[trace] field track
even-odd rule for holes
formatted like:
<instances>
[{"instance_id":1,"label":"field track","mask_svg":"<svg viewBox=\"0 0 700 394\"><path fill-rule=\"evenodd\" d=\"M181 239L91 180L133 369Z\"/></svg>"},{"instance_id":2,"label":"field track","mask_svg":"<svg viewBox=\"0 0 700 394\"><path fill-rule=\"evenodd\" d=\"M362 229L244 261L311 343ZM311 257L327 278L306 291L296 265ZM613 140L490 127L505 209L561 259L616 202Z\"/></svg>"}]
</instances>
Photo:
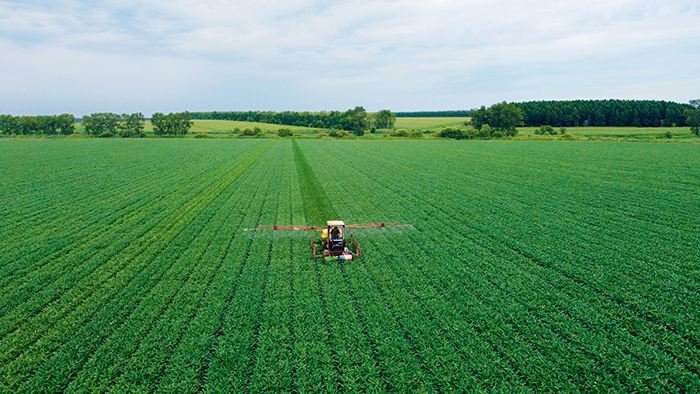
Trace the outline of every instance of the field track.
<instances>
[{"instance_id":1,"label":"field track","mask_svg":"<svg viewBox=\"0 0 700 394\"><path fill-rule=\"evenodd\" d=\"M513 141L385 141L146 139L138 140L0 140L0 392L549 392L700 392L700 148L695 144L658 144ZM259 225L320 225L332 218L351 223L403 221L413 227L352 230L362 244L363 259L340 264L312 260L307 231L244 231Z\"/></svg>"}]
</instances>

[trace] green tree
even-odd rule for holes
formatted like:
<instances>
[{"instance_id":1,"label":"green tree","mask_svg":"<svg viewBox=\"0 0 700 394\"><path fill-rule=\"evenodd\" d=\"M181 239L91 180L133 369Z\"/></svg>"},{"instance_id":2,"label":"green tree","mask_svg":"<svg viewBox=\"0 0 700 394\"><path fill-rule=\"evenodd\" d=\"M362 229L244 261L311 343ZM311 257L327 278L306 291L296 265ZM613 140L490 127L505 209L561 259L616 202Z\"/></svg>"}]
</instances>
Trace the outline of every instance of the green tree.
<instances>
[{"instance_id":1,"label":"green tree","mask_svg":"<svg viewBox=\"0 0 700 394\"><path fill-rule=\"evenodd\" d=\"M349 124L349 128L355 135L359 136L363 136L366 131L369 130L370 125L366 111L362 106L356 106L355 109L347 111L348 118Z\"/></svg>"},{"instance_id":2,"label":"green tree","mask_svg":"<svg viewBox=\"0 0 700 394\"><path fill-rule=\"evenodd\" d=\"M38 134L40 127L40 119L36 117L28 116L21 116L18 120L18 128L19 134L23 135L27 135Z\"/></svg>"},{"instance_id":3,"label":"green tree","mask_svg":"<svg viewBox=\"0 0 700 394\"><path fill-rule=\"evenodd\" d=\"M185 135L190 129L194 123L191 118L190 112L185 111L185 112L174 114L175 122L176 126L175 127L177 135Z\"/></svg>"},{"instance_id":4,"label":"green tree","mask_svg":"<svg viewBox=\"0 0 700 394\"><path fill-rule=\"evenodd\" d=\"M8 114L6 115L0 115L0 133L7 135L15 135L20 134L19 122L18 118Z\"/></svg>"},{"instance_id":5,"label":"green tree","mask_svg":"<svg viewBox=\"0 0 700 394\"><path fill-rule=\"evenodd\" d=\"M684 113L686 117L686 124L690 126L692 133L700 137L700 108L694 108L692 109L686 109Z\"/></svg>"},{"instance_id":6,"label":"green tree","mask_svg":"<svg viewBox=\"0 0 700 394\"><path fill-rule=\"evenodd\" d=\"M112 113L92 113L94 114L83 116L83 123L85 128L85 132L89 135L106 137L115 135L117 132L118 126L121 119L120 115Z\"/></svg>"},{"instance_id":7,"label":"green tree","mask_svg":"<svg viewBox=\"0 0 700 394\"><path fill-rule=\"evenodd\" d=\"M74 133L75 129L75 125L76 119L72 114L62 114L57 116L58 124L58 129L60 134L65 135L69 135Z\"/></svg>"},{"instance_id":8,"label":"green tree","mask_svg":"<svg viewBox=\"0 0 700 394\"><path fill-rule=\"evenodd\" d=\"M374 115L374 127L381 129L390 129L394 127L395 122L396 118L396 114L388 110L381 110Z\"/></svg>"},{"instance_id":9,"label":"green tree","mask_svg":"<svg viewBox=\"0 0 700 394\"><path fill-rule=\"evenodd\" d=\"M119 130L119 135L126 138L141 135L143 131L145 124L145 117L140 113L126 114L126 113L121 115L121 121L118 126Z\"/></svg>"},{"instance_id":10,"label":"green tree","mask_svg":"<svg viewBox=\"0 0 700 394\"><path fill-rule=\"evenodd\" d=\"M516 127L523 125L524 119L522 110L513 103L509 104L505 101L501 103L495 104L488 108L483 106L479 109L471 110L473 127L480 131L485 124L489 124L493 130L497 130L508 136L513 136L517 135L517 131Z\"/></svg>"},{"instance_id":11,"label":"green tree","mask_svg":"<svg viewBox=\"0 0 700 394\"><path fill-rule=\"evenodd\" d=\"M155 135L160 136L167 135L165 134L170 134L168 128L168 123L166 117L163 113L157 112L151 115L151 122Z\"/></svg>"},{"instance_id":12,"label":"green tree","mask_svg":"<svg viewBox=\"0 0 700 394\"><path fill-rule=\"evenodd\" d=\"M151 121L155 134L159 136L168 135L185 135L189 130L193 124L189 112L175 113L170 112L167 116L160 112L152 114Z\"/></svg>"},{"instance_id":13,"label":"green tree","mask_svg":"<svg viewBox=\"0 0 700 394\"><path fill-rule=\"evenodd\" d=\"M523 126L523 115L521 110L513 103L509 104L504 101L503 103L493 105L490 109L491 111L491 122L489 123L494 129L502 132L508 136L513 136L517 135L517 131L516 126Z\"/></svg>"}]
</instances>

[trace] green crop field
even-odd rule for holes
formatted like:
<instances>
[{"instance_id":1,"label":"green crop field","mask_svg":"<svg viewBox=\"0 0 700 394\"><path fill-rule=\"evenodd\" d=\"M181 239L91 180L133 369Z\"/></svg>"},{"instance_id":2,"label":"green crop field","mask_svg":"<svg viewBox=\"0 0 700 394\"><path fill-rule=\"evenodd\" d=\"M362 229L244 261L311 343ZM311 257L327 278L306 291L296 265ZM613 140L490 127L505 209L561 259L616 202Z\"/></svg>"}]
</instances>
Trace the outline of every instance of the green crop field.
<instances>
[{"instance_id":1,"label":"green crop field","mask_svg":"<svg viewBox=\"0 0 700 394\"><path fill-rule=\"evenodd\" d=\"M433 392L699 392L700 372L700 145L521 141L457 141L153 139L0 140L0 392ZM244 231L262 224L318 225L330 218L352 223L399 221L413 227L352 230L362 245L363 258L347 263L313 261L307 231Z\"/></svg>"}]
</instances>

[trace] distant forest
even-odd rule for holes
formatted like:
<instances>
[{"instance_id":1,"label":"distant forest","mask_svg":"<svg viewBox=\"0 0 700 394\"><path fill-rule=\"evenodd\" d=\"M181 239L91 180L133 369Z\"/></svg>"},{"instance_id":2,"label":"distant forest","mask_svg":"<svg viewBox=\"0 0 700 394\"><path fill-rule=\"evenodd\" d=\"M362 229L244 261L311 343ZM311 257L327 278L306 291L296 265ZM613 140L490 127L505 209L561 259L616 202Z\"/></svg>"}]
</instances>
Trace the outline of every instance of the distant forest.
<instances>
[{"instance_id":1,"label":"distant forest","mask_svg":"<svg viewBox=\"0 0 700 394\"><path fill-rule=\"evenodd\" d=\"M404 112L396 112L396 117L470 117L470 110L448 110L446 111L426 111Z\"/></svg>"},{"instance_id":2,"label":"distant forest","mask_svg":"<svg viewBox=\"0 0 700 394\"><path fill-rule=\"evenodd\" d=\"M555 127L603 126L658 127L686 126L686 117L683 111L694 108L690 105L664 101L642 100L574 100L570 101L535 101L518 103L514 104L522 110L525 127L538 127L544 125L549 125Z\"/></svg>"}]
</instances>

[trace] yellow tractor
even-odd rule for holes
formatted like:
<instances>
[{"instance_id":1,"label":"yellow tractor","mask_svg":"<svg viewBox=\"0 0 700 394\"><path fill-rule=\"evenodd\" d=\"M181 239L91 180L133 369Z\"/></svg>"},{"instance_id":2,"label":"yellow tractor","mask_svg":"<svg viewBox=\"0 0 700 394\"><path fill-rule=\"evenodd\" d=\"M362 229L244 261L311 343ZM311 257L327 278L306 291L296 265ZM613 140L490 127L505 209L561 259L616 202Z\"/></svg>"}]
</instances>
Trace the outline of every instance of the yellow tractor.
<instances>
[{"instance_id":1,"label":"yellow tractor","mask_svg":"<svg viewBox=\"0 0 700 394\"><path fill-rule=\"evenodd\" d=\"M269 230L317 231L322 229L322 237L320 245L314 242L313 232L311 238L311 247L314 259L315 260L319 257L323 257L325 261L351 261L355 258L361 258L361 250L360 243L356 241L353 234L350 234L350 242L346 244L346 229L365 229L391 227L407 227L412 225L395 222L369 223L345 225L344 221L336 220L330 220L325 227L302 226L288 225L261 225L257 227L244 229L246 231ZM322 247L322 253L317 253L318 247Z\"/></svg>"},{"instance_id":2,"label":"yellow tractor","mask_svg":"<svg viewBox=\"0 0 700 394\"><path fill-rule=\"evenodd\" d=\"M352 261L354 257L361 257L361 248L359 242L356 242L353 234L350 234L350 243L346 246L346 226L344 222L339 220L327 221L327 227L322 229L322 235L321 244L323 251L317 255L317 249L318 245L314 242L313 233L311 236L311 246L314 258L323 257L324 260L335 259L342 261Z\"/></svg>"}]
</instances>

